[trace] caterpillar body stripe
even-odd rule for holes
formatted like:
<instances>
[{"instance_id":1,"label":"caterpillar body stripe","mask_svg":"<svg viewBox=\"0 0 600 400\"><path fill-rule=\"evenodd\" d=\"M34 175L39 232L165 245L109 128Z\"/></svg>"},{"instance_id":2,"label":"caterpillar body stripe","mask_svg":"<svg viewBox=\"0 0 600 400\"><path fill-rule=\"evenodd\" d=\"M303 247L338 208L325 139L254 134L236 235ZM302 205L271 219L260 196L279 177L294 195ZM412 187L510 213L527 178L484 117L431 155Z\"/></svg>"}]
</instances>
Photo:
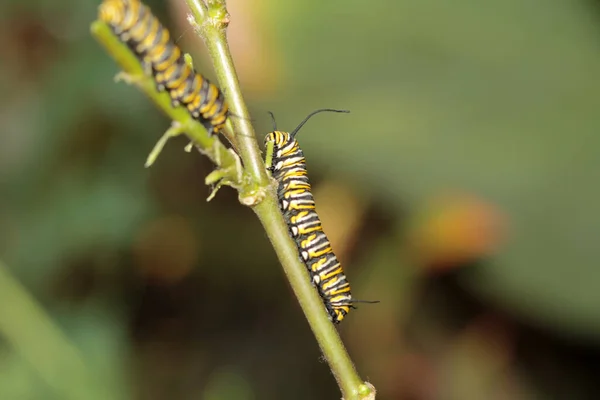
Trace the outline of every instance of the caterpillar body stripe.
<instances>
[{"instance_id":1,"label":"caterpillar body stripe","mask_svg":"<svg viewBox=\"0 0 600 400\"><path fill-rule=\"evenodd\" d=\"M278 183L277 194L281 211L289 228L290 234L297 246L301 259L307 267L313 283L317 288L330 318L333 323L340 323L357 302L372 302L353 299L349 283L326 235L323 231L321 221L317 213L308 176L304 154L295 138L298 131L314 114L324 111L343 112L349 112L342 110L322 109L309 114L292 133L278 131L275 126L274 131L266 135L265 140L267 150L265 163L272 176Z\"/></svg>"},{"instance_id":2,"label":"caterpillar body stripe","mask_svg":"<svg viewBox=\"0 0 600 400\"><path fill-rule=\"evenodd\" d=\"M197 120L208 130L209 134L218 133L223 127L229 115L229 110L222 93L215 85L198 73L185 61L183 52L173 41L169 32L140 0L104 0L99 7L99 18L109 26L112 30L137 56L145 70L149 72L154 78L159 91L167 90L174 106L184 105L193 118Z\"/></svg>"}]
</instances>

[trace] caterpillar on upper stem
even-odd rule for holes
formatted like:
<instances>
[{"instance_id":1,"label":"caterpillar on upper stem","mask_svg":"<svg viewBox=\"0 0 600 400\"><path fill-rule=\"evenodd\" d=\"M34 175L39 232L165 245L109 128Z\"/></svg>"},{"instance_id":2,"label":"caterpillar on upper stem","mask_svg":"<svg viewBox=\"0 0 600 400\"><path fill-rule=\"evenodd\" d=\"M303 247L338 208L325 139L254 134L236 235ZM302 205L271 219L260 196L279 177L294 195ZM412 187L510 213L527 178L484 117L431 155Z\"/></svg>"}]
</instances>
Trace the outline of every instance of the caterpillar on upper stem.
<instances>
[{"instance_id":1,"label":"caterpillar on upper stem","mask_svg":"<svg viewBox=\"0 0 600 400\"><path fill-rule=\"evenodd\" d=\"M148 7L138 0L104 0L99 7L99 19L109 25L112 30L137 56L145 70L154 77L159 92L165 90L169 93L173 106L183 105L194 119L198 120L207 130L209 134L218 134L224 126L229 114L228 106L221 91L207 79L195 71L193 67L186 62L183 52L173 41L169 32L152 13Z\"/></svg>"}]
</instances>

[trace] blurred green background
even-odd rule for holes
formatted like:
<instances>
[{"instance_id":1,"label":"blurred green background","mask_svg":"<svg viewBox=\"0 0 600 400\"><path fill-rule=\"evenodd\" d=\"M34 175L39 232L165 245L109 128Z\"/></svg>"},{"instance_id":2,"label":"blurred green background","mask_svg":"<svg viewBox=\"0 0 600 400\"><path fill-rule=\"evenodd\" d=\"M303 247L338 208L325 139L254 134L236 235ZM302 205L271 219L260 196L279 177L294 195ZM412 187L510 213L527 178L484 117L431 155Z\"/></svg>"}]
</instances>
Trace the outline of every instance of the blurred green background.
<instances>
[{"instance_id":1,"label":"blurred green background","mask_svg":"<svg viewBox=\"0 0 600 400\"><path fill-rule=\"evenodd\" d=\"M321 114L309 122L300 135L323 222L358 298L382 300L351 313L339 329L362 377L376 385L380 399L595 399L600 371L600 246L599 130L600 2L588 0L327 1L229 0L231 48L260 139L272 127L266 110L276 113L279 129L290 130L312 110L325 107L351 109L350 115ZM184 154L185 138L172 139L152 168L143 169L145 157L170 123L136 88L112 81L119 69L88 33L100 1L13 0L1 3L0 133L0 399L333 399L340 395L256 217L237 202L236 192L223 188L209 204L203 180L212 165L198 153ZM215 77L207 53L187 23L184 0L148 2L204 75Z\"/></svg>"}]
</instances>

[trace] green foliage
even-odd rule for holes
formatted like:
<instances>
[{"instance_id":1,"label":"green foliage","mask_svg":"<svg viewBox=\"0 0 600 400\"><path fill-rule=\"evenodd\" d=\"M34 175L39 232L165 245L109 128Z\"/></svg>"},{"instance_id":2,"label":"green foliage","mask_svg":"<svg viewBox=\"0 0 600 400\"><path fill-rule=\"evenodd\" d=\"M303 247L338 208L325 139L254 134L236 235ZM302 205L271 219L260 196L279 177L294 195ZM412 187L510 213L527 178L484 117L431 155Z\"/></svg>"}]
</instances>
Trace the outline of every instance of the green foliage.
<instances>
[{"instance_id":1,"label":"green foliage","mask_svg":"<svg viewBox=\"0 0 600 400\"><path fill-rule=\"evenodd\" d=\"M240 207L233 191L225 189L208 205L204 202L210 191L202 184L212 167L197 154L183 153L186 140L172 139L151 171L142 167L147 155L170 123L143 94L128 85L111 81L119 69L88 34L98 1L29 1L0 3L4 50L0 81L4 94L0 122L0 256L40 309L81 353L112 398L131 398L166 386L172 398L188 398L201 387L207 398L252 398L275 388L297 389L297 398L336 397L321 388L333 386L327 368L302 365L302 357L319 356L301 320L261 230L250 211ZM261 98L246 95L258 126L271 130L265 110L275 111L280 129L292 128L309 111L322 107L348 108L352 114L312 121L299 135L312 176L342 179L361 196L390 206L392 225L403 219L406 203L416 212L425 200L449 188L478 194L497 205L508 217L509 239L494 259L463 283L514 313L573 334L597 339L600 334L600 295L596 288L600 214L596 209L600 194L596 182L600 95L597 17L588 3L567 1L509 0L484 3L473 1L369 1L325 2L313 0L289 2L265 1L254 26L268 26L275 52L271 61L283 78L275 91ZM382 302L380 308L356 311L357 320L383 315L387 322L411 306L410 294L419 285L406 260L397 261L401 238L391 235L378 242L348 273L359 294L372 287ZM190 221L192 251L199 258L181 281L161 281L136 258L149 223L176 215ZM7 340L0 349L0 398L63 398ZM151 265L167 276L180 248ZM187 23L164 21L187 41L193 34ZM233 27L246 14L230 8ZM291 358L301 377L285 374ZM153 316L154 325L136 324L146 313ZM256 372L257 359L277 367ZM359 353L362 338L356 335L351 347ZM47 344L44 331L39 331L39 344ZM300 385L302 379L318 382L314 386ZM15 308L13 297L5 302Z\"/></svg>"}]
</instances>

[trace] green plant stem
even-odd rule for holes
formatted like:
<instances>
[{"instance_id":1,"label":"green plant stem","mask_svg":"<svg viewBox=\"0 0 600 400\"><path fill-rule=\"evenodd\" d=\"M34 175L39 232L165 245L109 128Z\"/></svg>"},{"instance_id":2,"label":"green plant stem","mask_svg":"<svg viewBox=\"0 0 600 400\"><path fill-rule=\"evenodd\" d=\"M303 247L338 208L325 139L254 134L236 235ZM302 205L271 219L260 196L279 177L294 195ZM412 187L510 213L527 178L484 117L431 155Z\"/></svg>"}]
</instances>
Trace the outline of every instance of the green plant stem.
<instances>
[{"instance_id":1,"label":"green plant stem","mask_svg":"<svg viewBox=\"0 0 600 400\"><path fill-rule=\"evenodd\" d=\"M333 324L328 318L321 298L313 287L305 266L300 260L296 246L289 236L289 230L282 217L277 200L274 195L268 195L254 209L260 220L274 248L286 275L321 349L331 368L345 399L362 399L358 395L359 389L363 384Z\"/></svg>"},{"instance_id":2,"label":"green plant stem","mask_svg":"<svg viewBox=\"0 0 600 400\"><path fill-rule=\"evenodd\" d=\"M5 265L0 260L0 332L19 355L29 363L45 383L54 390L59 398L77 400L84 399L108 399L101 386L93 378L77 348L70 342L42 308L28 292L11 274Z\"/></svg>"},{"instance_id":3,"label":"green plant stem","mask_svg":"<svg viewBox=\"0 0 600 400\"><path fill-rule=\"evenodd\" d=\"M200 0L186 0L192 13L198 33L204 41L214 63L219 65L215 69L219 84L229 104L231 112L235 115L231 118L235 132L240 134L236 136L237 149L243 161L245 169L251 177L252 182L259 186L266 187L269 182L248 111L244 101L226 37L226 29L229 19L225 6L219 2L211 1L208 7Z\"/></svg>"},{"instance_id":4,"label":"green plant stem","mask_svg":"<svg viewBox=\"0 0 600 400\"><path fill-rule=\"evenodd\" d=\"M94 21L91 26L91 33L115 60L124 72L123 79L129 81L134 84L141 90L170 118L179 124L179 130L187 135L197 149L207 156L218 166L224 170L231 169L232 173L227 178L235 184L239 184L238 179L238 174L233 173L237 164L237 157L231 152L219 141L217 136L209 136L205 128L197 121L193 119L184 107L172 107L169 95L165 92L158 92L153 78L145 74L140 63L133 53L115 36L107 25L100 21Z\"/></svg>"},{"instance_id":5,"label":"green plant stem","mask_svg":"<svg viewBox=\"0 0 600 400\"><path fill-rule=\"evenodd\" d=\"M236 73L227 43L225 30L229 20L224 1L211 0L207 5L200 0L186 0L192 12L197 31L206 44L213 61L219 83L232 110L239 117L234 125L237 132L241 134L237 136L238 149L245 166L258 190L264 192L264 198L253 205L253 209L260 220L274 248L288 279L322 351L337 381L345 400L353 400L374 399L375 389L361 380L334 326L329 320L321 298L313 287L305 266L300 260L296 246L290 237L288 228L279 209L278 202L273 187L269 182L242 95Z\"/></svg>"}]
</instances>

